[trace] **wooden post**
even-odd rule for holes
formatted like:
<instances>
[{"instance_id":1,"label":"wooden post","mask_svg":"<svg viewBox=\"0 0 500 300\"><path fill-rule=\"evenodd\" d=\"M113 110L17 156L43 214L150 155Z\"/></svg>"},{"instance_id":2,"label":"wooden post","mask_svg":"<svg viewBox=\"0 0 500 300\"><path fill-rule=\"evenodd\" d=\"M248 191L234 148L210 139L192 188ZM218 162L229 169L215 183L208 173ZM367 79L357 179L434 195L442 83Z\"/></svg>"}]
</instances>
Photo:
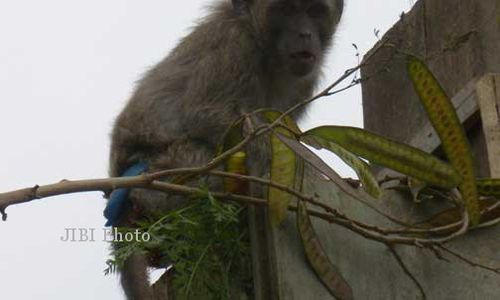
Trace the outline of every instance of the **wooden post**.
<instances>
[{"instance_id":1,"label":"wooden post","mask_svg":"<svg viewBox=\"0 0 500 300\"><path fill-rule=\"evenodd\" d=\"M500 178L500 75L488 75L482 78L476 85L476 97L481 114L482 126L485 138L488 157L488 161L490 176Z\"/></svg>"}]
</instances>

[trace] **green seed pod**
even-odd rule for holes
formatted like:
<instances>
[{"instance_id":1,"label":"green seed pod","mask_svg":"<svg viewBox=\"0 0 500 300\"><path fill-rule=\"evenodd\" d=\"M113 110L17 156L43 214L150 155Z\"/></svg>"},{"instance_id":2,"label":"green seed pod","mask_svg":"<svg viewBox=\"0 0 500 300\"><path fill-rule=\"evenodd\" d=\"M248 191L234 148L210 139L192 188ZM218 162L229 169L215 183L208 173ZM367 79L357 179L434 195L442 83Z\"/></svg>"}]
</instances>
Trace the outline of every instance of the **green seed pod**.
<instances>
[{"instance_id":1,"label":"green seed pod","mask_svg":"<svg viewBox=\"0 0 500 300\"><path fill-rule=\"evenodd\" d=\"M484 179L479 179L476 181L479 194L483 196L492 196L490 197L500 198L500 179L498 178L482 178Z\"/></svg>"},{"instance_id":2,"label":"green seed pod","mask_svg":"<svg viewBox=\"0 0 500 300\"><path fill-rule=\"evenodd\" d=\"M271 159L270 178L272 182L279 183L294 188L297 178L297 174L300 164L295 153L287 146L273 133L270 138L272 154ZM280 224L286 219L288 212L288 205L294 196L289 193L283 191L269 186L268 191L268 203L269 218L271 225L276 226ZM285 116L281 123L287 127L285 128L279 126L275 127L274 132L281 134L287 137L294 138L294 134L299 134L300 130L294 120L289 116ZM267 122L271 123L281 116L281 112L273 110L266 110L261 113ZM290 133L288 129L293 130Z\"/></svg>"},{"instance_id":3,"label":"green seed pod","mask_svg":"<svg viewBox=\"0 0 500 300\"><path fill-rule=\"evenodd\" d=\"M462 178L453 167L435 157L419 149L382 137L359 128L339 126L321 126L313 129L305 133L306 136L313 136L330 141L337 144L351 152L366 159L375 164L387 167L426 182L433 185L445 188L453 188L460 184Z\"/></svg>"},{"instance_id":4,"label":"green seed pod","mask_svg":"<svg viewBox=\"0 0 500 300\"><path fill-rule=\"evenodd\" d=\"M331 294L338 299L353 299L352 289L340 273L335 265L332 264L325 252L314 230L308 214L306 205L303 201L299 201L298 205L297 224L301 240L308 260L314 271Z\"/></svg>"},{"instance_id":5,"label":"green seed pod","mask_svg":"<svg viewBox=\"0 0 500 300\"><path fill-rule=\"evenodd\" d=\"M469 143L462 125L459 120L452 102L431 72L423 62L414 56L408 56L407 65L409 75L415 89L426 111L429 118L441 140L443 149L449 161L456 169L462 177L463 180L459 187L472 223L474 225L479 224L480 216L474 170L474 165Z\"/></svg>"}]
</instances>

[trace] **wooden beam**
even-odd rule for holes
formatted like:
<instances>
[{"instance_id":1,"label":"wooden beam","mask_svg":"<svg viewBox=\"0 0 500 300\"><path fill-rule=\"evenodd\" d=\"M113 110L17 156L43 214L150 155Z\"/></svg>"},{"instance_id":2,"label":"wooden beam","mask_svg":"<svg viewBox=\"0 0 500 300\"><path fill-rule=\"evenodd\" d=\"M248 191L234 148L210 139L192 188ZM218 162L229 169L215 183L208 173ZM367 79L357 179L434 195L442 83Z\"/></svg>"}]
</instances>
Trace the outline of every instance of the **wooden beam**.
<instances>
[{"instance_id":1,"label":"wooden beam","mask_svg":"<svg viewBox=\"0 0 500 300\"><path fill-rule=\"evenodd\" d=\"M486 141L486 146L488 155L488 159L491 177L500 178L500 74L489 74L479 80L476 86L475 93L475 97L478 104L481 116L483 130Z\"/></svg>"}]
</instances>

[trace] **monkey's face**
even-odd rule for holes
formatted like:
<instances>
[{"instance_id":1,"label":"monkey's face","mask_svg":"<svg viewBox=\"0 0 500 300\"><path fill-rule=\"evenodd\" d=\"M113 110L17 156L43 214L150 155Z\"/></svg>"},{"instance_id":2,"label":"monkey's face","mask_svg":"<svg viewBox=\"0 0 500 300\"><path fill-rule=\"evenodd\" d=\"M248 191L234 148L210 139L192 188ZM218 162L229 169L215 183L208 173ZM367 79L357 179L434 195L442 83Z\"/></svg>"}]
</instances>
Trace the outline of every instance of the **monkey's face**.
<instances>
[{"instance_id":1,"label":"monkey's face","mask_svg":"<svg viewBox=\"0 0 500 300\"><path fill-rule=\"evenodd\" d=\"M316 73L325 52L329 45L336 26L339 20L342 12L343 0L269 0L266 17L267 21L268 35L268 42L273 45L275 59L280 66L280 68L294 76L301 77Z\"/></svg>"}]
</instances>

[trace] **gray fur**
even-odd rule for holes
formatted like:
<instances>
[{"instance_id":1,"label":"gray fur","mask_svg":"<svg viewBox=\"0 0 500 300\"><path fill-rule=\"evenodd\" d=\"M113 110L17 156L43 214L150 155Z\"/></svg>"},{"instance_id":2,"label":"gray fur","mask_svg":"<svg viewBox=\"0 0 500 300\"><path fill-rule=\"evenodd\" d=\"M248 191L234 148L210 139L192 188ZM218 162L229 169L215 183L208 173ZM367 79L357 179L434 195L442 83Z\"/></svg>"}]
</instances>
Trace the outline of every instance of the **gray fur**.
<instances>
[{"instance_id":1,"label":"gray fur","mask_svg":"<svg viewBox=\"0 0 500 300\"><path fill-rule=\"evenodd\" d=\"M331 13L326 20L321 22L322 28L313 33L313 38L317 37L318 50L311 46L311 51L317 55L313 70L302 77L289 73L287 65L275 54L288 45L299 48L301 40L289 33L286 42L280 45L271 29L270 6L275 5L273 0L238 0L237 11L232 8L231 0L216 3L208 15L179 44L167 57L149 71L139 83L133 95L117 119L113 130L110 161L110 176L118 176L131 165L139 161L146 161L152 170L204 165L213 157L215 147L220 141L227 127L241 115L262 108L271 108L284 111L293 105L311 96L320 72L320 67L341 14L342 0L316 0L331 7ZM129 195L133 203L122 225L130 225L139 216L175 208L181 205L182 199L169 197L161 193L137 189ZM136 255L129 260L121 272L122 280L128 299L151 299L152 291L147 289L146 259ZM259 145L248 148L250 164L257 162L264 166L266 161L263 147ZM291 3L299 8L311 2L306 0L286 0L280 2ZM302 18L289 24L309 24L311 20ZM296 32L288 24L290 32Z\"/></svg>"}]
</instances>

